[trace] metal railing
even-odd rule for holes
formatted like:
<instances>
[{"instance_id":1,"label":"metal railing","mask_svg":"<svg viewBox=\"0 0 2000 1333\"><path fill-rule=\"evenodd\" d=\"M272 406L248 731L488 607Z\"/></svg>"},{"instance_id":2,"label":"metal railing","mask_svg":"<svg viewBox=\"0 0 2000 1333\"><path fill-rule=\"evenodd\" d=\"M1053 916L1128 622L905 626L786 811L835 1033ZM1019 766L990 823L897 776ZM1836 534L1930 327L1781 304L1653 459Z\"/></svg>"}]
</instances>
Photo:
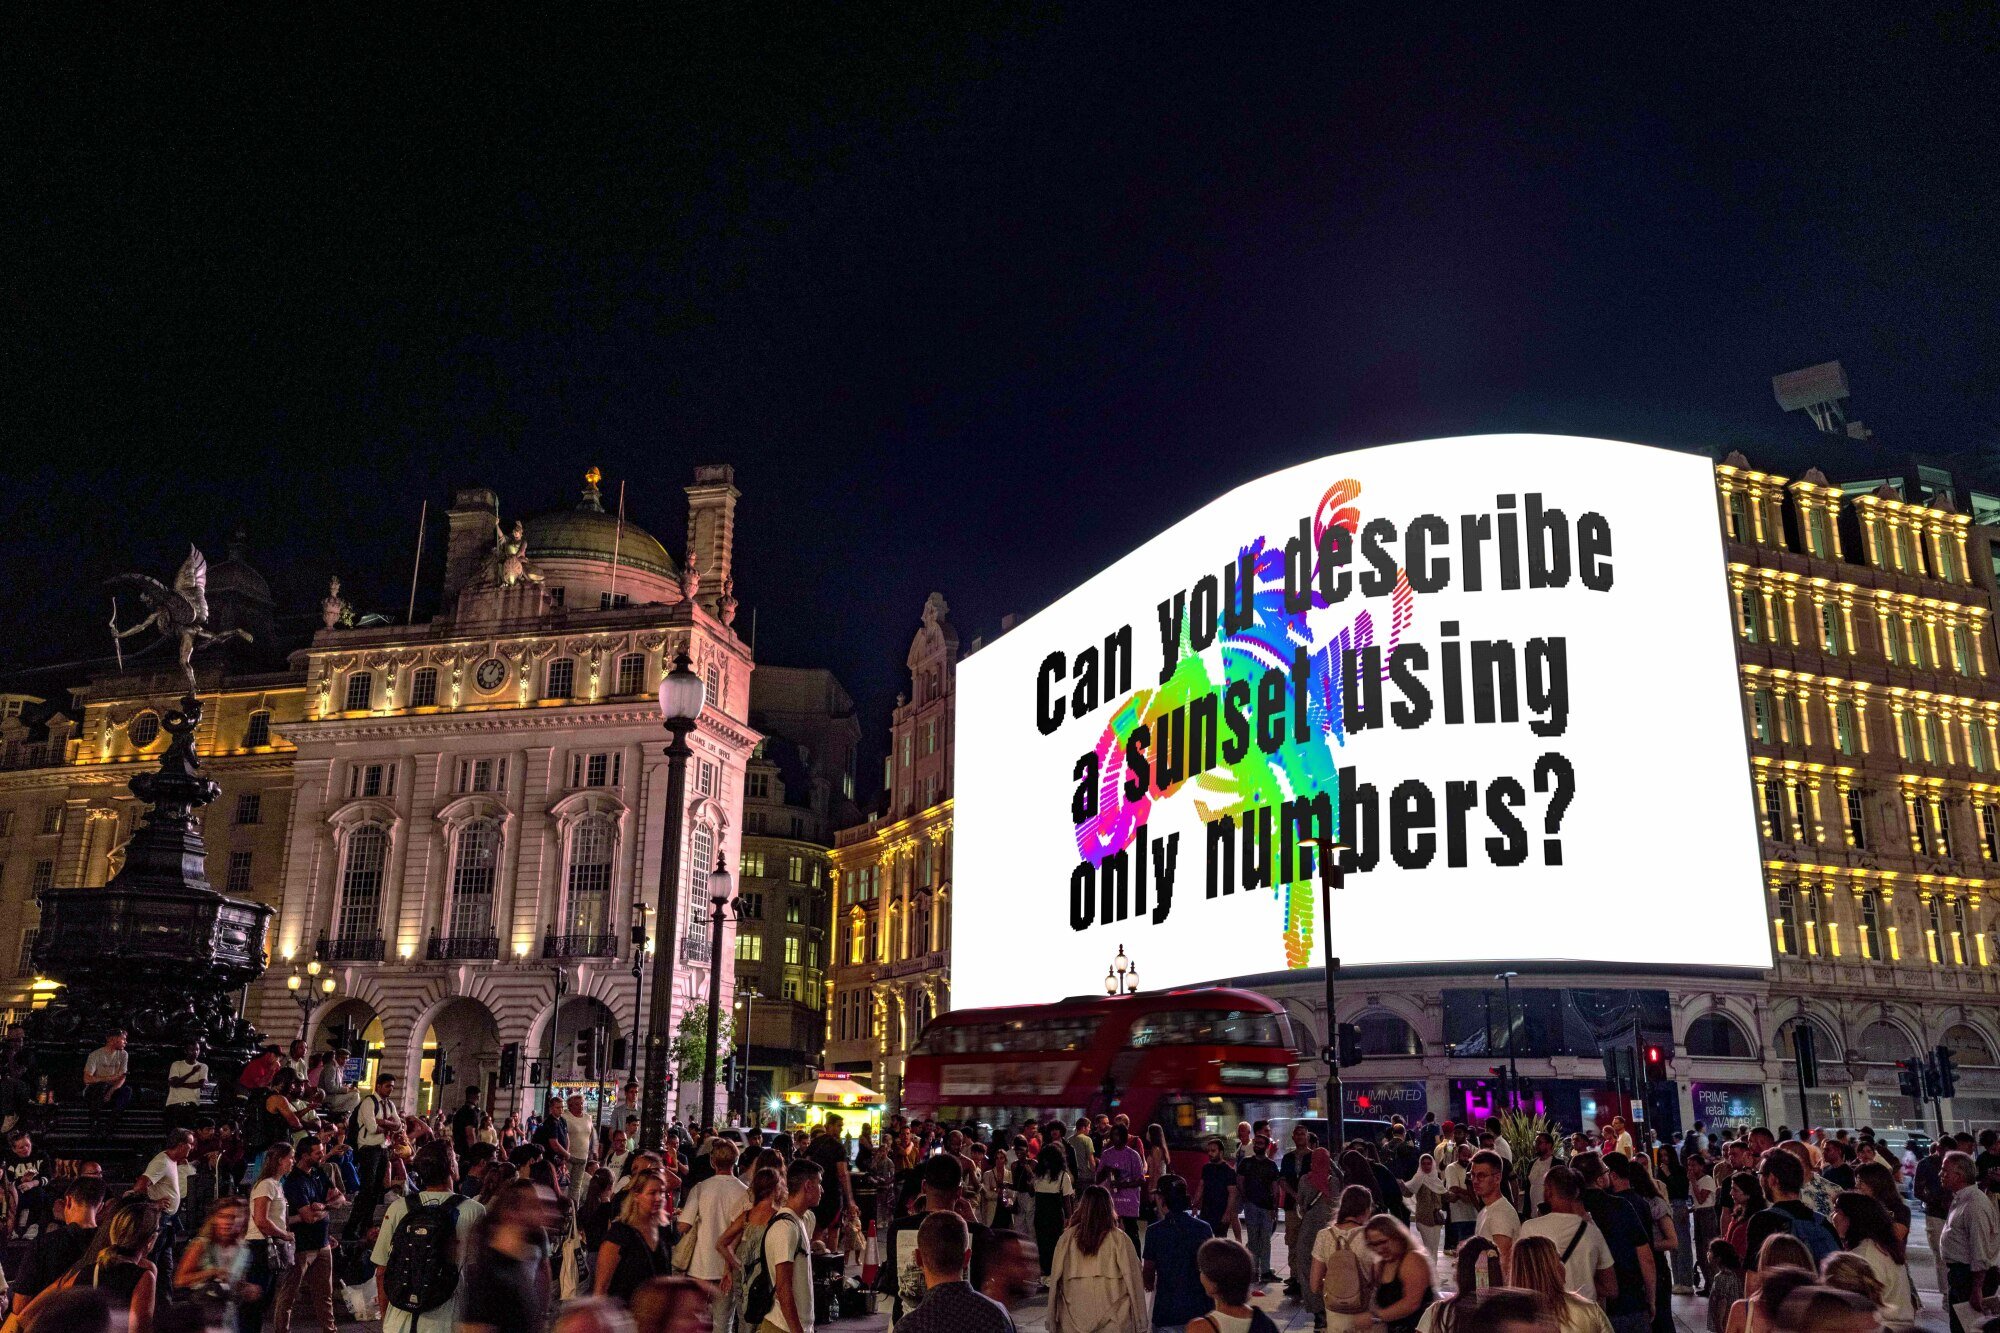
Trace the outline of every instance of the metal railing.
<instances>
[{"instance_id":1,"label":"metal railing","mask_svg":"<svg viewBox=\"0 0 2000 1333\"><path fill-rule=\"evenodd\" d=\"M493 960L499 957L500 942L496 935L463 935L441 936L432 933L428 940L426 956L429 961Z\"/></svg>"},{"instance_id":2,"label":"metal railing","mask_svg":"<svg viewBox=\"0 0 2000 1333\"><path fill-rule=\"evenodd\" d=\"M689 963L706 963L710 961L711 954L710 939L706 934L696 935L691 934L682 936L680 960Z\"/></svg>"},{"instance_id":3,"label":"metal railing","mask_svg":"<svg viewBox=\"0 0 2000 1333\"><path fill-rule=\"evenodd\" d=\"M329 962L382 962L387 952L383 936L330 938L322 934L318 939L315 952L321 960Z\"/></svg>"},{"instance_id":4,"label":"metal railing","mask_svg":"<svg viewBox=\"0 0 2000 1333\"><path fill-rule=\"evenodd\" d=\"M619 940L615 934L579 934L563 935L549 934L544 937L542 955L544 959L611 957L616 955Z\"/></svg>"}]
</instances>

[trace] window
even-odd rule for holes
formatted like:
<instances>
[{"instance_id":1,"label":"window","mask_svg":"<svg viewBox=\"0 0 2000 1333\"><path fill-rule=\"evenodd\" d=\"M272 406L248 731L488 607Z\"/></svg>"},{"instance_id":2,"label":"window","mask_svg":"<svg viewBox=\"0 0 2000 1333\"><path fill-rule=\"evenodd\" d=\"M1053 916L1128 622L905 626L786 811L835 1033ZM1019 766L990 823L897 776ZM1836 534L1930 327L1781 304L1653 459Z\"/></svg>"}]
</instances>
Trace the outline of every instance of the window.
<instances>
[{"instance_id":1,"label":"window","mask_svg":"<svg viewBox=\"0 0 2000 1333\"><path fill-rule=\"evenodd\" d=\"M850 920L849 929L849 963L855 965L860 965L866 961L864 952L865 934L864 921L857 917Z\"/></svg>"},{"instance_id":2,"label":"window","mask_svg":"<svg viewBox=\"0 0 2000 1333\"><path fill-rule=\"evenodd\" d=\"M1804 744L1804 733L1800 710L1799 696L1794 693L1786 693L1780 700L1782 724L1782 737L1786 743L1795 745Z\"/></svg>"},{"instance_id":3,"label":"window","mask_svg":"<svg viewBox=\"0 0 2000 1333\"><path fill-rule=\"evenodd\" d=\"M736 960L742 962L752 962L761 961L761 934L739 931L736 940Z\"/></svg>"},{"instance_id":4,"label":"window","mask_svg":"<svg viewBox=\"0 0 2000 1333\"><path fill-rule=\"evenodd\" d=\"M744 878L762 878L765 874L765 864L764 853L760 851L742 851L739 856L739 869Z\"/></svg>"},{"instance_id":5,"label":"window","mask_svg":"<svg viewBox=\"0 0 2000 1333\"><path fill-rule=\"evenodd\" d=\"M459 763L457 790L461 792L505 792L507 783L507 759L464 760Z\"/></svg>"},{"instance_id":6,"label":"window","mask_svg":"<svg viewBox=\"0 0 2000 1333\"><path fill-rule=\"evenodd\" d=\"M558 586L548 588L549 606L556 608L563 608L566 604L566 587Z\"/></svg>"},{"instance_id":7,"label":"window","mask_svg":"<svg viewBox=\"0 0 2000 1333\"><path fill-rule=\"evenodd\" d=\"M1918 731L1917 718L1913 711L1906 709L1900 713L1900 734L1903 750L1903 757L1913 761L1922 761L1923 751Z\"/></svg>"},{"instance_id":8,"label":"window","mask_svg":"<svg viewBox=\"0 0 2000 1333\"><path fill-rule=\"evenodd\" d=\"M225 892L235 896L248 896L252 890L252 853L248 851L232 851L229 856Z\"/></svg>"},{"instance_id":9,"label":"window","mask_svg":"<svg viewBox=\"0 0 2000 1333\"><path fill-rule=\"evenodd\" d=\"M1915 532L1909 526L1900 526L1895 529L1898 568L1906 572L1923 573L1923 566Z\"/></svg>"},{"instance_id":10,"label":"window","mask_svg":"<svg viewBox=\"0 0 2000 1333\"><path fill-rule=\"evenodd\" d=\"M1811 842L1810 791L1804 782L1795 781L1789 784L1790 803L1794 840L1801 842Z\"/></svg>"},{"instance_id":11,"label":"window","mask_svg":"<svg viewBox=\"0 0 2000 1333\"><path fill-rule=\"evenodd\" d=\"M1809 511L1807 530L1810 549L1810 554L1828 559L1832 554L1832 544L1827 515L1823 509L1815 507Z\"/></svg>"},{"instance_id":12,"label":"window","mask_svg":"<svg viewBox=\"0 0 2000 1333\"><path fill-rule=\"evenodd\" d=\"M468 822L459 830L451 886L452 895L446 934L461 939L485 938L492 932L492 903L501 838L499 826L491 818Z\"/></svg>"},{"instance_id":13,"label":"window","mask_svg":"<svg viewBox=\"0 0 2000 1333\"><path fill-rule=\"evenodd\" d=\"M1843 754L1852 755L1859 752L1859 726L1857 713L1852 701L1840 700L1834 706L1835 740L1838 751Z\"/></svg>"},{"instance_id":14,"label":"window","mask_svg":"<svg viewBox=\"0 0 2000 1333\"><path fill-rule=\"evenodd\" d=\"M1801 886L1799 893L1799 899L1803 909L1805 927L1803 937L1805 953L1816 955L1822 952L1821 942L1823 934L1819 894L1809 887Z\"/></svg>"},{"instance_id":15,"label":"window","mask_svg":"<svg viewBox=\"0 0 2000 1333\"><path fill-rule=\"evenodd\" d=\"M816 889L822 886L823 864L816 860L811 863L809 880L811 887Z\"/></svg>"},{"instance_id":16,"label":"window","mask_svg":"<svg viewBox=\"0 0 2000 1333\"><path fill-rule=\"evenodd\" d=\"M746 893L739 896L743 904L742 915L747 918L759 920L763 919L763 893Z\"/></svg>"},{"instance_id":17,"label":"window","mask_svg":"<svg viewBox=\"0 0 2000 1333\"><path fill-rule=\"evenodd\" d=\"M65 810L64 805L52 805L44 807L41 828L42 835L53 835L60 834L64 828Z\"/></svg>"},{"instance_id":18,"label":"window","mask_svg":"<svg viewBox=\"0 0 2000 1333\"><path fill-rule=\"evenodd\" d=\"M688 910L688 934L705 938L704 918L708 908L707 877L715 866L714 833L707 823L697 823L692 831L689 872L689 888L686 895Z\"/></svg>"},{"instance_id":19,"label":"window","mask_svg":"<svg viewBox=\"0 0 2000 1333\"><path fill-rule=\"evenodd\" d=\"M1925 748L1924 756L1929 763L1936 764L1946 763L1948 757L1939 716L1933 713L1925 713L1922 719Z\"/></svg>"},{"instance_id":20,"label":"window","mask_svg":"<svg viewBox=\"0 0 2000 1333\"><path fill-rule=\"evenodd\" d=\"M1768 837L1780 840L1786 837L1785 816L1785 798L1784 783L1777 779L1766 779L1762 784L1764 818Z\"/></svg>"},{"instance_id":21,"label":"window","mask_svg":"<svg viewBox=\"0 0 2000 1333\"><path fill-rule=\"evenodd\" d=\"M31 871L31 894L38 895L52 888L54 881L54 861L45 859L35 862Z\"/></svg>"},{"instance_id":22,"label":"window","mask_svg":"<svg viewBox=\"0 0 2000 1333\"><path fill-rule=\"evenodd\" d=\"M1980 807L1981 845L1984 858L1990 860L2000 860L2000 812L1996 812L1995 806L1989 804Z\"/></svg>"},{"instance_id":23,"label":"window","mask_svg":"<svg viewBox=\"0 0 2000 1333\"><path fill-rule=\"evenodd\" d=\"M422 667L413 672L411 680L410 706L414 708L434 707L437 703L438 671L431 667Z\"/></svg>"},{"instance_id":24,"label":"window","mask_svg":"<svg viewBox=\"0 0 2000 1333\"><path fill-rule=\"evenodd\" d=\"M160 733L161 725L158 714L148 711L143 711L131 720L127 727L127 733L131 744L136 748L143 748L153 743Z\"/></svg>"},{"instance_id":25,"label":"window","mask_svg":"<svg viewBox=\"0 0 2000 1333\"><path fill-rule=\"evenodd\" d=\"M621 657L618 664L618 694L623 695L641 694L645 691L644 678L645 657L641 654L628 654Z\"/></svg>"},{"instance_id":26,"label":"window","mask_svg":"<svg viewBox=\"0 0 2000 1333\"><path fill-rule=\"evenodd\" d=\"M790 898L786 900L785 917L787 924L802 924L803 914L802 904L795 898Z\"/></svg>"},{"instance_id":27,"label":"window","mask_svg":"<svg viewBox=\"0 0 2000 1333\"><path fill-rule=\"evenodd\" d=\"M781 998L788 1001L796 1001L799 997L799 983L796 979L787 978L781 984Z\"/></svg>"},{"instance_id":28,"label":"window","mask_svg":"<svg viewBox=\"0 0 2000 1333\"><path fill-rule=\"evenodd\" d=\"M784 962L789 965L797 965L800 961L800 939L794 935L787 935L784 939L783 944Z\"/></svg>"},{"instance_id":29,"label":"window","mask_svg":"<svg viewBox=\"0 0 2000 1333\"><path fill-rule=\"evenodd\" d=\"M572 755L571 787L616 787L622 785L622 752L602 752Z\"/></svg>"},{"instance_id":30,"label":"window","mask_svg":"<svg viewBox=\"0 0 2000 1333\"><path fill-rule=\"evenodd\" d=\"M572 834L567 887L566 934L573 936L603 936L607 927L614 838L612 824L607 816L590 816L578 823Z\"/></svg>"},{"instance_id":31,"label":"window","mask_svg":"<svg viewBox=\"0 0 2000 1333\"><path fill-rule=\"evenodd\" d=\"M1755 1058L1749 1042L1738 1025L1721 1013L1708 1013L1690 1023L1683 1046L1687 1054L1694 1057L1737 1059Z\"/></svg>"},{"instance_id":32,"label":"window","mask_svg":"<svg viewBox=\"0 0 2000 1333\"><path fill-rule=\"evenodd\" d=\"M349 799L370 798L381 796L393 796L395 788L395 765L373 764L357 764L350 767Z\"/></svg>"},{"instance_id":33,"label":"window","mask_svg":"<svg viewBox=\"0 0 2000 1333\"><path fill-rule=\"evenodd\" d=\"M1770 689L1758 689L1752 697L1753 733L1756 740L1765 744L1775 744L1777 739L1776 707L1775 696Z\"/></svg>"},{"instance_id":34,"label":"window","mask_svg":"<svg viewBox=\"0 0 2000 1333\"><path fill-rule=\"evenodd\" d=\"M1837 655L1845 653L1845 641L1840 607L1831 602L1822 602L1819 608L1820 634L1822 651Z\"/></svg>"},{"instance_id":35,"label":"window","mask_svg":"<svg viewBox=\"0 0 2000 1333\"><path fill-rule=\"evenodd\" d=\"M819 968L819 953L817 941L807 941L806 947L807 951L807 967L814 969Z\"/></svg>"},{"instance_id":36,"label":"window","mask_svg":"<svg viewBox=\"0 0 2000 1333\"><path fill-rule=\"evenodd\" d=\"M1974 662L1971 647L1971 641L1968 629L1962 625L1952 625L1949 631L1949 636L1954 670L1963 675L1972 675L1974 671Z\"/></svg>"},{"instance_id":37,"label":"window","mask_svg":"<svg viewBox=\"0 0 2000 1333\"><path fill-rule=\"evenodd\" d=\"M788 858L787 873L788 882L801 884L804 880L804 858L799 855L792 855Z\"/></svg>"},{"instance_id":38,"label":"window","mask_svg":"<svg viewBox=\"0 0 2000 1333\"><path fill-rule=\"evenodd\" d=\"M13 832L14 816L14 810L0 810L0 838L11 837Z\"/></svg>"},{"instance_id":39,"label":"window","mask_svg":"<svg viewBox=\"0 0 2000 1333\"><path fill-rule=\"evenodd\" d=\"M261 748L271 744L270 727L271 714L263 709L250 713L243 742L244 748Z\"/></svg>"},{"instance_id":40,"label":"window","mask_svg":"<svg viewBox=\"0 0 2000 1333\"><path fill-rule=\"evenodd\" d=\"M1933 845L1934 833L1930 805L1922 796L1906 799L1906 804L1910 813L1913 849L1921 854L1930 854Z\"/></svg>"},{"instance_id":41,"label":"window","mask_svg":"<svg viewBox=\"0 0 2000 1333\"><path fill-rule=\"evenodd\" d=\"M1730 491L1728 498L1729 533L1733 539L1744 542L1753 541L1749 499L1746 493L1739 491Z\"/></svg>"},{"instance_id":42,"label":"window","mask_svg":"<svg viewBox=\"0 0 2000 1333\"><path fill-rule=\"evenodd\" d=\"M1743 638L1751 644L1765 641L1765 634L1760 593L1756 588L1746 587L1739 592L1740 630Z\"/></svg>"},{"instance_id":43,"label":"window","mask_svg":"<svg viewBox=\"0 0 2000 1333\"><path fill-rule=\"evenodd\" d=\"M564 657L551 660L546 670L544 698L553 699L570 699L573 694L575 664L574 659Z\"/></svg>"},{"instance_id":44,"label":"window","mask_svg":"<svg viewBox=\"0 0 2000 1333\"><path fill-rule=\"evenodd\" d=\"M1886 648L1888 660L1893 664L1905 664L1909 657L1904 621L1899 617L1888 617L1888 638Z\"/></svg>"},{"instance_id":45,"label":"window","mask_svg":"<svg viewBox=\"0 0 2000 1333\"><path fill-rule=\"evenodd\" d=\"M1845 796L1847 838L1850 846L1860 849L1866 849L1867 842L1861 793L1857 790L1849 789Z\"/></svg>"},{"instance_id":46,"label":"window","mask_svg":"<svg viewBox=\"0 0 2000 1333\"><path fill-rule=\"evenodd\" d=\"M38 928L30 927L23 931L17 963L17 971L20 976L31 976L35 974L34 953L39 934Z\"/></svg>"},{"instance_id":47,"label":"window","mask_svg":"<svg viewBox=\"0 0 2000 1333\"><path fill-rule=\"evenodd\" d=\"M723 674L719 661L711 660L706 666L704 673L704 706L712 705L721 708L723 701Z\"/></svg>"},{"instance_id":48,"label":"window","mask_svg":"<svg viewBox=\"0 0 2000 1333\"><path fill-rule=\"evenodd\" d=\"M387 831L376 825L361 825L348 834L340 906L336 918L336 938L343 940L368 940L379 936L379 908L388 842Z\"/></svg>"},{"instance_id":49,"label":"window","mask_svg":"<svg viewBox=\"0 0 2000 1333\"><path fill-rule=\"evenodd\" d=\"M1802 932L1800 926L1797 902L1797 892L1792 885L1783 885L1778 889L1774 930L1777 953L1795 955L1801 951Z\"/></svg>"},{"instance_id":50,"label":"window","mask_svg":"<svg viewBox=\"0 0 2000 1333\"><path fill-rule=\"evenodd\" d=\"M1881 911L1879 895L1874 890L1864 891L1860 898L1861 925L1860 930L1860 944L1862 955L1865 959L1879 960L1883 957L1880 921Z\"/></svg>"},{"instance_id":51,"label":"window","mask_svg":"<svg viewBox=\"0 0 2000 1333\"><path fill-rule=\"evenodd\" d=\"M1956 582L1960 580L1959 568L1957 564L1955 543L1951 535L1941 534L1934 537L1933 542L1936 558L1936 574L1945 581Z\"/></svg>"},{"instance_id":52,"label":"window","mask_svg":"<svg viewBox=\"0 0 2000 1333\"><path fill-rule=\"evenodd\" d=\"M746 782L746 795L752 799L766 799L769 795L769 781L768 774L760 772L748 775Z\"/></svg>"},{"instance_id":53,"label":"window","mask_svg":"<svg viewBox=\"0 0 2000 1333\"><path fill-rule=\"evenodd\" d=\"M362 671L353 673L348 677L345 698L345 711L360 711L369 709L372 705L373 689L373 677L371 672Z\"/></svg>"},{"instance_id":54,"label":"window","mask_svg":"<svg viewBox=\"0 0 2000 1333\"><path fill-rule=\"evenodd\" d=\"M621 609L628 607L630 603L628 593L613 593L607 592L600 592L600 610Z\"/></svg>"},{"instance_id":55,"label":"window","mask_svg":"<svg viewBox=\"0 0 2000 1333\"><path fill-rule=\"evenodd\" d=\"M235 804L234 821L236 825L255 825L261 822L261 793L254 791L239 793Z\"/></svg>"},{"instance_id":56,"label":"window","mask_svg":"<svg viewBox=\"0 0 2000 1333\"><path fill-rule=\"evenodd\" d=\"M717 766L706 760L697 760L697 794L704 796L713 796L716 790Z\"/></svg>"}]
</instances>

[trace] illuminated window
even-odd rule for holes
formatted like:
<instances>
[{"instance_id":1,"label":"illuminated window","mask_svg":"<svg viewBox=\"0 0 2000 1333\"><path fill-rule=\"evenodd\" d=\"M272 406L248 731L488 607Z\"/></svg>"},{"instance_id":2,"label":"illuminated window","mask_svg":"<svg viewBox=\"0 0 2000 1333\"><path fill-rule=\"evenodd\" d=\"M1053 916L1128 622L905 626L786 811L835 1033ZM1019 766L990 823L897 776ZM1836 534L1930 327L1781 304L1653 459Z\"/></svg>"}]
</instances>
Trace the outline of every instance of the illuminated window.
<instances>
[{"instance_id":1,"label":"illuminated window","mask_svg":"<svg viewBox=\"0 0 2000 1333\"><path fill-rule=\"evenodd\" d=\"M579 822L571 835L567 876L566 935L600 937L606 933L615 835L610 817L603 815L592 815Z\"/></svg>"},{"instance_id":2,"label":"illuminated window","mask_svg":"<svg viewBox=\"0 0 2000 1333\"><path fill-rule=\"evenodd\" d=\"M1879 896L1873 889L1862 893L1860 900L1861 923L1859 935L1861 955L1866 959L1879 960L1882 956L1880 925L1881 912Z\"/></svg>"},{"instance_id":3,"label":"illuminated window","mask_svg":"<svg viewBox=\"0 0 2000 1333\"><path fill-rule=\"evenodd\" d=\"M742 876L749 878L762 878L765 873L765 860L764 853L760 851L743 851L739 857L739 866Z\"/></svg>"},{"instance_id":4,"label":"illuminated window","mask_svg":"<svg viewBox=\"0 0 2000 1333\"><path fill-rule=\"evenodd\" d=\"M258 709L249 716L243 743L245 748L258 748L267 746L271 743L270 734L270 712Z\"/></svg>"},{"instance_id":5,"label":"illuminated window","mask_svg":"<svg viewBox=\"0 0 2000 1333\"><path fill-rule=\"evenodd\" d=\"M1990 860L2000 860L2000 814L1992 803L1980 806L1981 845L1984 858Z\"/></svg>"},{"instance_id":6,"label":"illuminated window","mask_svg":"<svg viewBox=\"0 0 2000 1333\"><path fill-rule=\"evenodd\" d=\"M492 932L492 904L501 838L498 824L489 818L466 823L456 837L455 860L451 882L452 892L447 934L456 938L484 938Z\"/></svg>"},{"instance_id":7,"label":"illuminated window","mask_svg":"<svg viewBox=\"0 0 2000 1333\"><path fill-rule=\"evenodd\" d=\"M621 696L645 693L644 675L645 659L643 654L628 654L619 658L617 691Z\"/></svg>"},{"instance_id":8,"label":"illuminated window","mask_svg":"<svg viewBox=\"0 0 2000 1333\"><path fill-rule=\"evenodd\" d=\"M858 915L850 919L848 931L849 949L849 964L860 965L866 961L865 950L865 927L863 919Z\"/></svg>"},{"instance_id":9,"label":"illuminated window","mask_svg":"<svg viewBox=\"0 0 2000 1333\"><path fill-rule=\"evenodd\" d=\"M345 710L350 711L359 711L368 709L372 706L373 688L373 677L371 672L361 671L352 673L348 678L345 699Z\"/></svg>"},{"instance_id":10,"label":"illuminated window","mask_svg":"<svg viewBox=\"0 0 2000 1333\"><path fill-rule=\"evenodd\" d=\"M788 857L787 875L788 880L793 883L802 883L804 879L804 858L799 855L792 855Z\"/></svg>"},{"instance_id":11,"label":"illuminated window","mask_svg":"<svg viewBox=\"0 0 2000 1333\"><path fill-rule=\"evenodd\" d=\"M438 672L435 668L423 667L413 672L411 680L410 706L414 708L434 707L437 703Z\"/></svg>"},{"instance_id":12,"label":"illuminated window","mask_svg":"<svg viewBox=\"0 0 2000 1333\"><path fill-rule=\"evenodd\" d=\"M1801 951L1802 931L1800 926L1797 902L1797 893L1791 885L1782 885L1777 891L1777 909L1774 921L1774 929L1777 952L1784 954L1796 954Z\"/></svg>"},{"instance_id":13,"label":"illuminated window","mask_svg":"<svg viewBox=\"0 0 2000 1333\"><path fill-rule=\"evenodd\" d=\"M1756 741L1767 744L1775 744L1777 739L1775 696L1770 689L1758 689L1753 695L1752 703L1753 719L1753 731Z\"/></svg>"},{"instance_id":14,"label":"illuminated window","mask_svg":"<svg viewBox=\"0 0 2000 1333\"><path fill-rule=\"evenodd\" d=\"M783 961L790 965L797 965L800 961L800 942L797 936L787 935L783 942Z\"/></svg>"},{"instance_id":15,"label":"illuminated window","mask_svg":"<svg viewBox=\"0 0 2000 1333\"><path fill-rule=\"evenodd\" d=\"M785 910L785 919L787 923L795 925L803 923L803 904L795 898L791 898L786 901Z\"/></svg>"},{"instance_id":16,"label":"illuminated window","mask_svg":"<svg viewBox=\"0 0 2000 1333\"><path fill-rule=\"evenodd\" d=\"M1851 701L1841 700L1834 705L1834 714L1836 747L1840 753L1850 755L1859 753L1859 730L1858 715Z\"/></svg>"},{"instance_id":17,"label":"illuminated window","mask_svg":"<svg viewBox=\"0 0 2000 1333\"><path fill-rule=\"evenodd\" d=\"M380 932L379 908L388 840L387 831L376 825L363 825L353 829L346 839L341 898L336 918L336 938L343 940L365 940L377 937Z\"/></svg>"},{"instance_id":18,"label":"illuminated window","mask_svg":"<svg viewBox=\"0 0 2000 1333\"><path fill-rule=\"evenodd\" d=\"M1830 654L1844 654L1846 650L1841 612L1837 604L1829 601L1820 604L1819 611L1822 650Z\"/></svg>"},{"instance_id":19,"label":"illuminated window","mask_svg":"<svg viewBox=\"0 0 2000 1333\"><path fill-rule=\"evenodd\" d=\"M736 942L736 961L752 962L761 961L761 934L739 931Z\"/></svg>"},{"instance_id":20,"label":"illuminated window","mask_svg":"<svg viewBox=\"0 0 2000 1333\"><path fill-rule=\"evenodd\" d=\"M573 696L575 664L573 658L563 657L552 660L546 668L544 699L568 699Z\"/></svg>"}]
</instances>

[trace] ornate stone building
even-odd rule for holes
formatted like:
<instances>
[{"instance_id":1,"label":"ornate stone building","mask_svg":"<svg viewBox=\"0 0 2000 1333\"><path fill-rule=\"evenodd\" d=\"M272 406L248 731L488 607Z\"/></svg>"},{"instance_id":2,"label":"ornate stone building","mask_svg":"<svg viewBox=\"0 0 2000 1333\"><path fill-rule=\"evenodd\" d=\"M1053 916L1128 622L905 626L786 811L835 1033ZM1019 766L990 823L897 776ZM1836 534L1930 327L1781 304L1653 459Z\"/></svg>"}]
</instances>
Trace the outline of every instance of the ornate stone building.
<instances>
[{"instance_id":1,"label":"ornate stone building","mask_svg":"<svg viewBox=\"0 0 2000 1333\"><path fill-rule=\"evenodd\" d=\"M305 677L302 716L284 729L292 746L292 802L275 944L282 956L253 996L253 1018L272 1033L299 1025L285 981L289 967L317 957L334 973L338 999L311 1017L314 1038L337 1031L360 1040L425 1103L479 1086L501 1114L560 1087L621 1083L639 1056L633 1036L644 972L630 942L636 908L655 947L674 952L674 1020L707 995L710 949L705 878L718 858L737 866L746 763L760 736L748 723L752 654L735 632L731 566L736 492L729 467L701 467L688 490L689 563L683 569L645 529L604 513L593 470L578 504L505 525L492 491L461 489L452 508L439 614L425 625L347 624L336 594L328 599L324 627L294 659ZM667 769L656 692L664 671L685 651L708 691L691 743L679 884L666 887L663 920L657 912ZM720 984L730 1003L732 941L726 932Z\"/></svg>"},{"instance_id":2,"label":"ornate stone building","mask_svg":"<svg viewBox=\"0 0 2000 1333\"><path fill-rule=\"evenodd\" d=\"M953 713L959 642L942 595L932 593L907 657L912 692L899 698L892 716L890 753L885 761L882 813L836 835L832 903L835 932L826 1060L830 1067L865 1077L896 1106L898 1102L904 1054L930 1017L949 1008L950 899L951 894Z\"/></svg>"}]
</instances>

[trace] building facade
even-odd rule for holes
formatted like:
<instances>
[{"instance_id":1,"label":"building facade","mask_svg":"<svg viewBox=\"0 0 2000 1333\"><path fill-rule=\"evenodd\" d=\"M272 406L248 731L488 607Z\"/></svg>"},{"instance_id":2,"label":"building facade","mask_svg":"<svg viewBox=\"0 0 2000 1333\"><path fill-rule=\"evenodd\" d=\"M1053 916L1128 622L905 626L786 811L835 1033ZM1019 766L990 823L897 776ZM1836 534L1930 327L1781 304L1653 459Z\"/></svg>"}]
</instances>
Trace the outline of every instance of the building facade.
<instances>
[{"instance_id":1,"label":"building facade","mask_svg":"<svg viewBox=\"0 0 2000 1333\"><path fill-rule=\"evenodd\" d=\"M761 1110L768 1119L771 1099L786 1089L809 1080L824 1058L829 997L831 849L835 830L859 817L852 798L859 733L854 702L832 673L823 669L759 666L752 685L750 722L764 737L749 761L745 785L741 884L746 910L735 940L738 1108L746 1118Z\"/></svg>"},{"instance_id":2,"label":"building facade","mask_svg":"<svg viewBox=\"0 0 2000 1333\"><path fill-rule=\"evenodd\" d=\"M835 931L826 1061L831 1068L859 1076L898 1105L904 1055L930 1017L949 1008L950 899L951 895L953 712L959 640L943 596L934 592L927 600L906 660L911 676L911 693L900 697L893 711L880 814L837 835L833 853L832 916Z\"/></svg>"}]
</instances>

